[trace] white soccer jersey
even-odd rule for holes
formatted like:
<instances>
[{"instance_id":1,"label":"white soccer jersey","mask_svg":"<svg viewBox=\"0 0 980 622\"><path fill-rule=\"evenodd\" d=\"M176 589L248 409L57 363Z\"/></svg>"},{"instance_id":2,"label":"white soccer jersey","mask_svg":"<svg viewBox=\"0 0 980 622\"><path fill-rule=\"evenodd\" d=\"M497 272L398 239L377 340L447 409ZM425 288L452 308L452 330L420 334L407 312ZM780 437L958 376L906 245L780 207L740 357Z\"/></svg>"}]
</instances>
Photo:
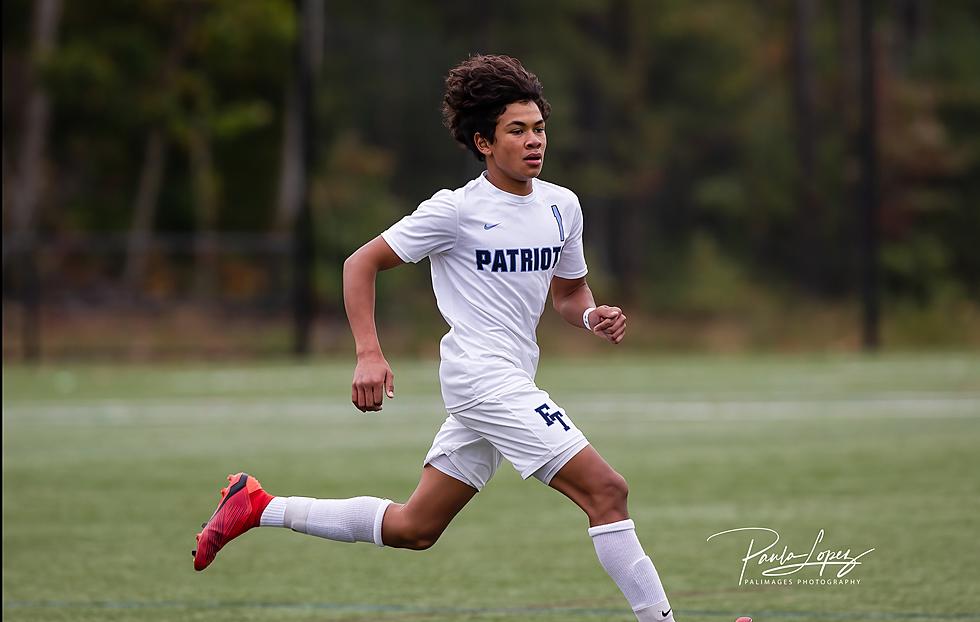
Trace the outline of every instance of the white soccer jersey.
<instances>
[{"instance_id":1,"label":"white soccer jersey","mask_svg":"<svg viewBox=\"0 0 980 622\"><path fill-rule=\"evenodd\" d=\"M441 341L440 381L445 405L450 412L460 412L496 394L533 382L539 355L535 331L545 305L552 277L579 278L588 272L582 245L583 216L576 194L560 186L534 179L531 194L523 197L499 190L482 175L454 191L442 190L381 234L401 260L415 263L428 256L431 263L432 284L439 310L451 328Z\"/></svg>"}]
</instances>

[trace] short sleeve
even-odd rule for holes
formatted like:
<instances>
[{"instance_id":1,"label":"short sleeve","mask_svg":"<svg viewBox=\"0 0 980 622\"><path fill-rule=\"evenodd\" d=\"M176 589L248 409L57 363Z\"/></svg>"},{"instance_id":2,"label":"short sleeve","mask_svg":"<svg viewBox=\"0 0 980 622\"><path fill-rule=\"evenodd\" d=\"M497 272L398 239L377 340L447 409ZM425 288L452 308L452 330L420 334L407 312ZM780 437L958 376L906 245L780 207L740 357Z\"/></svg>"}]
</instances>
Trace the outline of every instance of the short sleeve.
<instances>
[{"instance_id":1,"label":"short sleeve","mask_svg":"<svg viewBox=\"0 0 980 622\"><path fill-rule=\"evenodd\" d=\"M576 198L574 205L572 224L569 234L562 251L554 274L560 278L575 279L585 276L589 271L584 256L582 237L584 228L582 210Z\"/></svg>"},{"instance_id":2,"label":"short sleeve","mask_svg":"<svg viewBox=\"0 0 980 622\"><path fill-rule=\"evenodd\" d=\"M458 233L458 211L453 191L443 190L435 194L432 198L421 203L416 210L391 226L381 234L383 238L397 255L405 262L416 263L430 255L449 251L454 247Z\"/></svg>"}]
</instances>

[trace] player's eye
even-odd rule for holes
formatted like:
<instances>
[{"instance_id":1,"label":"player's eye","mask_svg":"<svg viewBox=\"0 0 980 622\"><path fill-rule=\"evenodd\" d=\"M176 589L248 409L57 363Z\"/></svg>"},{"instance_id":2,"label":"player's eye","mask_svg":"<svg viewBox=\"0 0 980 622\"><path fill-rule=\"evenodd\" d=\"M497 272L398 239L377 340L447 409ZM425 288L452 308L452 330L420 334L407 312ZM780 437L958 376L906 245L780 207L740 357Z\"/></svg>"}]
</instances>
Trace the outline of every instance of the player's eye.
<instances>
[{"instance_id":1,"label":"player's eye","mask_svg":"<svg viewBox=\"0 0 980 622\"><path fill-rule=\"evenodd\" d=\"M535 130L536 133L542 134L545 132L545 128L543 127L539 127L535 128Z\"/></svg>"}]
</instances>

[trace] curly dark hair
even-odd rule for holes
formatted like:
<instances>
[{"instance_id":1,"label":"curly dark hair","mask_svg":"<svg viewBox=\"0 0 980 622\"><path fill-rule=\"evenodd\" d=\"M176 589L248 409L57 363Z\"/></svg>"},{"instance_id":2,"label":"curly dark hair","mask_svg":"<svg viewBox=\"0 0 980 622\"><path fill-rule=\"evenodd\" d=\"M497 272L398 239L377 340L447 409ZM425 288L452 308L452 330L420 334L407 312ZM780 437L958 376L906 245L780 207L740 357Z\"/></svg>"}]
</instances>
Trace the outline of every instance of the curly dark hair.
<instances>
[{"instance_id":1,"label":"curly dark hair","mask_svg":"<svg viewBox=\"0 0 980 622\"><path fill-rule=\"evenodd\" d=\"M538 78L523 67L519 60L505 55L475 55L450 70L445 83L446 87L442 109L444 123L456 141L469 150L481 161L485 159L474 143L474 135L478 133L492 144L497 121L508 105L515 102L534 102L540 110L543 118L547 120L552 109L543 95L543 88Z\"/></svg>"}]
</instances>

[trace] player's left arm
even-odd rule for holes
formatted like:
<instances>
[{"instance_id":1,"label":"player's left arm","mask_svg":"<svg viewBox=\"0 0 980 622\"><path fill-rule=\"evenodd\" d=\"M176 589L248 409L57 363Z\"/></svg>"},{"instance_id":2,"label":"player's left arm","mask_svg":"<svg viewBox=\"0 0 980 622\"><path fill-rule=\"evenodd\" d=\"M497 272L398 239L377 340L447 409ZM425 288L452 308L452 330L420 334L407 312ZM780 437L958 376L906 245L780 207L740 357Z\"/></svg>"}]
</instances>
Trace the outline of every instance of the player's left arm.
<instances>
[{"instance_id":1,"label":"player's left arm","mask_svg":"<svg viewBox=\"0 0 980 622\"><path fill-rule=\"evenodd\" d=\"M589 325L594 334L607 340L614 344L619 344L625 336L626 324L626 316L619 307L595 304L594 298L585 278L567 279L555 276L552 280L551 289L554 308L569 324L577 327L586 328L583 321L584 310L593 308L589 315Z\"/></svg>"}]
</instances>

